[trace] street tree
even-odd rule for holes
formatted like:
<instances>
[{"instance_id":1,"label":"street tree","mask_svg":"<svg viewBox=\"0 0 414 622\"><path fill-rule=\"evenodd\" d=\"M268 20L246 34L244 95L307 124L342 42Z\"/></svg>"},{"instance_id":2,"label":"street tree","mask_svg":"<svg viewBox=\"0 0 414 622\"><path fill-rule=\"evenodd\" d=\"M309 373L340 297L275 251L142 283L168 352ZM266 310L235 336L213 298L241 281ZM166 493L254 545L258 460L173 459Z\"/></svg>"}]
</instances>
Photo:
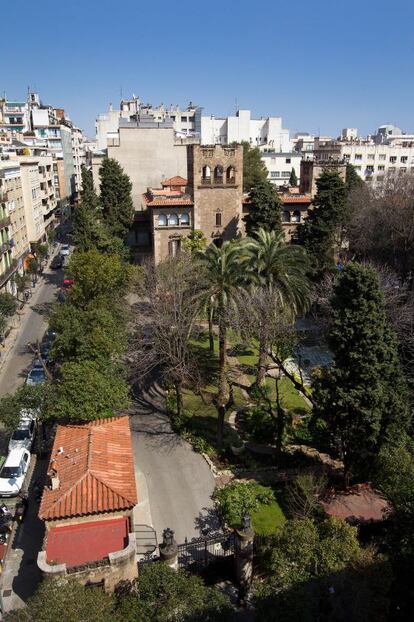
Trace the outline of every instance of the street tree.
<instances>
[{"instance_id":1,"label":"street tree","mask_svg":"<svg viewBox=\"0 0 414 622\"><path fill-rule=\"evenodd\" d=\"M317 193L313 201L313 208L305 219L303 224L298 226L297 233L299 243L304 246L310 258L311 274L318 279L327 271L331 270L335 264L335 255L340 253L345 237L345 226L348 222L349 214L347 199L347 189L337 170L326 169L316 181Z\"/></svg>"},{"instance_id":2,"label":"street tree","mask_svg":"<svg viewBox=\"0 0 414 622\"><path fill-rule=\"evenodd\" d=\"M281 200L277 194L274 186L267 179L256 183L250 194L250 198L249 213L245 216L246 230L249 236L255 236L255 231L261 228L267 231L273 231L277 233L282 233L281 218Z\"/></svg>"},{"instance_id":3,"label":"street tree","mask_svg":"<svg viewBox=\"0 0 414 622\"><path fill-rule=\"evenodd\" d=\"M67 421L87 421L114 416L116 412L129 407L129 390L124 371L120 366L109 361L105 363L88 360L64 362L61 367L59 380L52 387L52 397L49 404L47 415L48 419Z\"/></svg>"},{"instance_id":4,"label":"street tree","mask_svg":"<svg viewBox=\"0 0 414 622\"><path fill-rule=\"evenodd\" d=\"M298 181L296 173L294 168L292 166L292 168L289 180L289 186L292 187L297 187L298 183Z\"/></svg>"},{"instance_id":5,"label":"street tree","mask_svg":"<svg viewBox=\"0 0 414 622\"><path fill-rule=\"evenodd\" d=\"M0 292L0 315L7 317L12 317L16 313L17 309L17 302L15 297L11 294L7 292Z\"/></svg>"},{"instance_id":6,"label":"street tree","mask_svg":"<svg viewBox=\"0 0 414 622\"><path fill-rule=\"evenodd\" d=\"M346 266L333 289L332 306L332 320L327 340L334 356L333 366L326 370L314 384L313 398L316 402L315 417L326 427L332 449L342 458L346 477L367 477L372 470L375 457L385 443L400 436L408 427L410 420L405 380L401 370L395 335L387 319L384 299L375 270L367 266L351 263Z\"/></svg>"},{"instance_id":7,"label":"street tree","mask_svg":"<svg viewBox=\"0 0 414 622\"><path fill-rule=\"evenodd\" d=\"M203 298L205 304L214 304L218 323L219 341L219 360L218 393L216 399L216 406L218 413L217 445L221 447L223 439L223 429L226 410L230 405L230 388L228 377L227 335L230 321L230 310L236 303L238 291L246 286L249 280L249 257L243 243L232 241L225 241L220 249L212 243L200 257L204 275L203 284Z\"/></svg>"},{"instance_id":8,"label":"street tree","mask_svg":"<svg viewBox=\"0 0 414 622\"><path fill-rule=\"evenodd\" d=\"M80 202L74 211L73 224L73 234L75 245L77 250L82 252L90 250L96 247L100 248L105 233L104 228L101 222L102 216L102 212L99 205L99 200L94 188L92 172L84 166L82 166L82 189L80 193Z\"/></svg>"},{"instance_id":9,"label":"street tree","mask_svg":"<svg viewBox=\"0 0 414 622\"><path fill-rule=\"evenodd\" d=\"M0 420L3 426L9 431L15 430L19 422L21 411L26 410L32 410L38 412L40 419L43 415L43 412L46 411L50 396L50 385L47 383L40 385L24 385L18 388L14 394L6 394L0 398Z\"/></svg>"},{"instance_id":10,"label":"street tree","mask_svg":"<svg viewBox=\"0 0 414 622\"><path fill-rule=\"evenodd\" d=\"M100 203L102 207L104 220L111 234L124 239L132 223L133 217L133 204L131 195L132 185L128 176L124 173L122 168L115 159L105 158L99 171L100 175Z\"/></svg>"},{"instance_id":11,"label":"street tree","mask_svg":"<svg viewBox=\"0 0 414 622\"><path fill-rule=\"evenodd\" d=\"M351 192L358 191L363 187L364 183L353 165L348 162L346 166L346 171L345 182L348 196Z\"/></svg>"},{"instance_id":12,"label":"street tree","mask_svg":"<svg viewBox=\"0 0 414 622\"><path fill-rule=\"evenodd\" d=\"M25 290L28 286L30 281L29 275L27 274L22 274L22 275L17 272L15 272L13 276L13 282L15 283L17 292L18 295L22 295Z\"/></svg>"},{"instance_id":13,"label":"street tree","mask_svg":"<svg viewBox=\"0 0 414 622\"><path fill-rule=\"evenodd\" d=\"M266 165L262 159L262 155L258 147L251 147L247 141L242 141L243 151L243 188L244 192L249 192L257 185L262 182L267 180L268 173Z\"/></svg>"}]
</instances>

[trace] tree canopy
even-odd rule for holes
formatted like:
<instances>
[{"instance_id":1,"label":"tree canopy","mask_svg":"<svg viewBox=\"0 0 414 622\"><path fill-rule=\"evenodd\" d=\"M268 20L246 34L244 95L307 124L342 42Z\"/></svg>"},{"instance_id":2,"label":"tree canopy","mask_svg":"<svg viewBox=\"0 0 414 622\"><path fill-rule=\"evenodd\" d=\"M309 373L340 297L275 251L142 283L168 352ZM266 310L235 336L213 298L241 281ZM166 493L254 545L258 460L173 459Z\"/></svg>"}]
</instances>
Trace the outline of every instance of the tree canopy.
<instances>
[{"instance_id":1,"label":"tree canopy","mask_svg":"<svg viewBox=\"0 0 414 622\"><path fill-rule=\"evenodd\" d=\"M250 193L250 199L249 212L245 218L246 228L247 234L253 236L256 230L261 228L267 231L274 231L278 233L282 233L281 218L281 209L282 203L280 198L277 194L274 186L267 180L257 181Z\"/></svg>"},{"instance_id":2,"label":"tree canopy","mask_svg":"<svg viewBox=\"0 0 414 622\"><path fill-rule=\"evenodd\" d=\"M265 164L261 157L261 153L258 147L251 147L247 141L242 142L243 148L243 191L248 192L259 183L267 180L268 172Z\"/></svg>"},{"instance_id":3,"label":"tree canopy","mask_svg":"<svg viewBox=\"0 0 414 622\"><path fill-rule=\"evenodd\" d=\"M114 235L121 238L125 237L132 223L133 215L133 206L131 194L132 186L130 179L123 171L122 167L115 159L105 158L100 169L100 201L103 212L103 216L110 232Z\"/></svg>"}]
</instances>

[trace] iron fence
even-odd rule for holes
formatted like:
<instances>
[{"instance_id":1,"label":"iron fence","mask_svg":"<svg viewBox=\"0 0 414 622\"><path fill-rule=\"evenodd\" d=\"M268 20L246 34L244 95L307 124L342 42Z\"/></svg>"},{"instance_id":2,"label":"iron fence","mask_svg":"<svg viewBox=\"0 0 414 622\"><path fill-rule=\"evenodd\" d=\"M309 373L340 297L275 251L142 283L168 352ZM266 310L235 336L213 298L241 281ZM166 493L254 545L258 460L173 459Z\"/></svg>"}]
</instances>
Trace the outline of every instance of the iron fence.
<instances>
[{"instance_id":1,"label":"iron fence","mask_svg":"<svg viewBox=\"0 0 414 622\"><path fill-rule=\"evenodd\" d=\"M235 546L233 533L229 534L222 534L206 537L201 537L182 544L178 545L178 568L185 569L194 572L201 572L210 565L227 557L234 555L234 550Z\"/></svg>"}]
</instances>

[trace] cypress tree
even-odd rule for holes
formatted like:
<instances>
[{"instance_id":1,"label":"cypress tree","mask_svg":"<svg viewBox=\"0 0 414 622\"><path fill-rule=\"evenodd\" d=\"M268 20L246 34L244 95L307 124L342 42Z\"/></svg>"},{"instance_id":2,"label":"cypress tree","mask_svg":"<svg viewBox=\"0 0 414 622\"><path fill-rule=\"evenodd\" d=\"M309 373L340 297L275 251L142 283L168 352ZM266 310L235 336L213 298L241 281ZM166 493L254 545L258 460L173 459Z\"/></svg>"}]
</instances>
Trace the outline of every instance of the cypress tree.
<instances>
[{"instance_id":1,"label":"cypress tree","mask_svg":"<svg viewBox=\"0 0 414 622\"><path fill-rule=\"evenodd\" d=\"M251 147L247 141L242 141L243 149L243 191L248 192L259 183L267 180L268 172L266 165L262 159L262 155L258 147Z\"/></svg>"},{"instance_id":2,"label":"cypress tree","mask_svg":"<svg viewBox=\"0 0 414 622\"><path fill-rule=\"evenodd\" d=\"M111 234L121 238L125 237L132 223L134 210L131 195L132 185L128 176L124 173L122 168L115 159L105 158L100 169L101 184L100 185L100 200L102 207L104 219Z\"/></svg>"},{"instance_id":3,"label":"cypress tree","mask_svg":"<svg viewBox=\"0 0 414 622\"><path fill-rule=\"evenodd\" d=\"M250 194L251 204L249 214L245 217L246 229L248 235L254 235L254 231L260 228L270 232L271 231L282 232L281 219L281 210L282 204L280 198L277 194L273 185L268 181L261 181L253 188Z\"/></svg>"},{"instance_id":4,"label":"cypress tree","mask_svg":"<svg viewBox=\"0 0 414 622\"><path fill-rule=\"evenodd\" d=\"M298 242L306 248L311 261L313 275L318 278L326 271L334 267L334 260L335 246L341 245L342 231L348 216L347 191L345 184L336 170L327 169L323 172L317 181L317 193L313 201L313 208L309 213L304 222L297 230Z\"/></svg>"},{"instance_id":5,"label":"cypress tree","mask_svg":"<svg viewBox=\"0 0 414 622\"><path fill-rule=\"evenodd\" d=\"M409 424L409 414L407 390L398 355L396 338L388 322L383 294L380 288L377 274L371 267L349 263L342 272L334 289L332 300L332 322L329 334L329 345L334 355L333 366L316 381L314 389L314 398L317 405L315 418L323 421L329 435L331 445L344 461L346 474L364 477L370 474L376 455L387 442L394 442L406 431Z\"/></svg>"},{"instance_id":6,"label":"cypress tree","mask_svg":"<svg viewBox=\"0 0 414 622\"><path fill-rule=\"evenodd\" d=\"M80 203L76 208L74 214L74 239L77 249L81 251L86 251L90 250L99 244L100 234L100 228L99 219L101 215L99 207L99 200L94 188L92 172L82 165L82 189L80 193Z\"/></svg>"},{"instance_id":7,"label":"cypress tree","mask_svg":"<svg viewBox=\"0 0 414 622\"><path fill-rule=\"evenodd\" d=\"M294 168L292 166L292 168L289 181L289 185L292 187L297 187L298 183L298 181L296 173Z\"/></svg>"}]
</instances>

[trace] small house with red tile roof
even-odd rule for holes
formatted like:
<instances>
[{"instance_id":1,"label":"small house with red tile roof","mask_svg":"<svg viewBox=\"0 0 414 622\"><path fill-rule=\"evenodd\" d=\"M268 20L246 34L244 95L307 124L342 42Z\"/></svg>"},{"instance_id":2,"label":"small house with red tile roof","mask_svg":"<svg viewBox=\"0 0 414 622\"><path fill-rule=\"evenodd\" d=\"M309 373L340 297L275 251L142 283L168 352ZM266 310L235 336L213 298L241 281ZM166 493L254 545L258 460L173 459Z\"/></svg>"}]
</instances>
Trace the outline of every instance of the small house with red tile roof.
<instances>
[{"instance_id":1,"label":"small house with red tile roof","mask_svg":"<svg viewBox=\"0 0 414 622\"><path fill-rule=\"evenodd\" d=\"M173 190L179 191L184 193L186 188L188 184L188 180L180 176L175 176L168 179L163 180L161 183L164 189L165 188L169 188Z\"/></svg>"},{"instance_id":2,"label":"small house with red tile roof","mask_svg":"<svg viewBox=\"0 0 414 622\"><path fill-rule=\"evenodd\" d=\"M100 583L108 591L112 591L118 582L124 579L134 579L137 575L136 545L133 530L133 509L138 502L133 459L129 418L125 416L93 421L86 424L58 426L50 460L48 474L48 483L44 490L39 510L39 517L45 522L46 532L43 551L39 553L38 564L45 577L59 577L69 574L83 583Z\"/></svg>"}]
</instances>

